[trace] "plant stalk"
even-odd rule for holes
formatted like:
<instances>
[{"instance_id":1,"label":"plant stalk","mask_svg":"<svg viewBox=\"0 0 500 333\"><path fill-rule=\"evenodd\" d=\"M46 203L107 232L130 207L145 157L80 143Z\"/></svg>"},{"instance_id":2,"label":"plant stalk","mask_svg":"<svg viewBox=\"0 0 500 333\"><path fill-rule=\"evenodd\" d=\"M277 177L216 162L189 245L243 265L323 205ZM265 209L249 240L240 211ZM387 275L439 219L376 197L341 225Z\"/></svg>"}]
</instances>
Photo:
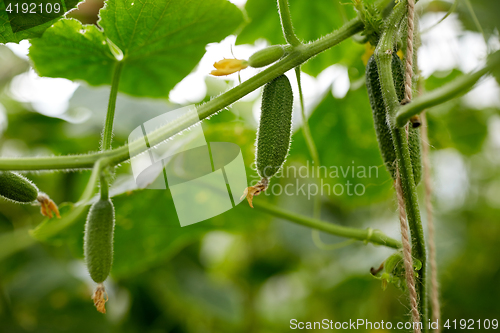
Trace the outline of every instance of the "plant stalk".
<instances>
[{"instance_id":1,"label":"plant stalk","mask_svg":"<svg viewBox=\"0 0 500 333\"><path fill-rule=\"evenodd\" d=\"M399 173L403 190L406 214L411 235L412 253L413 258L420 260L422 263L422 268L418 273L416 280L416 288L419 299L419 311L421 320L424 324L423 331L427 331L426 326L428 313L427 308L427 289L426 248L417 196L406 133L404 128L398 128L391 123L391 132L396 153ZM393 118L399 106L399 101L394 84L391 65L394 49L394 43L396 30L406 13L406 0L396 5L388 21L387 26L375 50L382 93L387 110L387 115L389 119Z\"/></svg>"},{"instance_id":2,"label":"plant stalk","mask_svg":"<svg viewBox=\"0 0 500 333\"><path fill-rule=\"evenodd\" d=\"M404 126L412 116L420 113L426 109L443 103L467 92L474 86L481 77L489 73L494 68L500 65L500 50L490 55L488 65L473 73L466 74L443 86L414 99L409 103L399 108L395 118L397 127L401 127Z\"/></svg>"},{"instance_id":3,"label":"plant stalk","mask_svg":"<svg viewBox=\"0 0 500 333\"><path fill-rule=\"evenodd\" d=\"M117 61L114 68L113 72L111 89L108 103L108 107L106 117L104 129L102 134L101 147L101 151L105 151L111 149L113 130L114 119L118 90L121 72L123 66L123 62Z\"/></svg>"},{"instance_id":4,"label":"plant stalk","mask_svg":"<svg viewBox=\"0 0 500 333\"><path fill-rule=\"evenodd\" d=\"M106 117L105 124L102 135L101 151L106 151L112 149L112 142L114 119L118 90L122 68L123 66L123 62L119 61L115 63L115 66L113 72L112 82ZM107 200L109 197L109 185L107 177L102 172L100 175L100 194L102 200Z\"/></svg>"},{"instance_id":5,"label":"plant stalk","mask_svg":"<svg viewBox=\"0 0 500 333\"><path fill-rule=\"evenodd\" d=\"M300 40L297 37L294 32L293 26L290 13L289 8L288 0L278 0L278 9L280 14L281 24L283 31L284 36L286 41L293 46L297 46L301 44Z\"/></svg>"},{"instance_id":6,"label":"plant stalk","mask_svg":"<svg viewBox=\"0 0 500 333\"><path fill-rule=\"evenodd\" d=\"M360 229L341 226L326 222L313 218L308 217L287 211L261 201L254 203L255 207L270 214L304 226L322 231L334 235L354 239L361 241L373 243L373 244L386 246L391 248L398 249L402 247L402 245L399 241L389 237L379 230L370 229Z\"/></svg>"}]
</instances>

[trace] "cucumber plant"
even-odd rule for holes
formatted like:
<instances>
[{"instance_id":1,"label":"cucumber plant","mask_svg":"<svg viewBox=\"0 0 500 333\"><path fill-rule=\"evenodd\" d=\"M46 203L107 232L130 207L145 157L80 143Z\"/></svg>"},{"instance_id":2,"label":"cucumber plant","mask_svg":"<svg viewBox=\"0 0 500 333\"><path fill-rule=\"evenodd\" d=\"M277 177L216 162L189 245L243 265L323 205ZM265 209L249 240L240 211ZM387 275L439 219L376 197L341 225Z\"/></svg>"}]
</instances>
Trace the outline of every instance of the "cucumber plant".
<instances>
[{"instance_id":1,"label":"cucumber plant","mask_svg":"<svg viewBox=\"0 0 500 333\"><path fill-rule=\"evenodd\" d=\"M43 223L36 229L50 228L59 232L76 221L95 191L100 179L100 199L90 207L85 227L84 252L89 274L98 285L93 298L98 311L104 312L107 298L103 283L110 274L113 260L114 207L109 196L109 185L116 167L130 159L130 152L142 153L148 149L137 140L116 148L112 147L114 115L118 91L137 96L164 97L185 76L192 70L203 54L206 44L221 40L240 25L233 17L242 16L238 9L221 0L207 5L204 1L174 2L179 7L176 13L201 13L210 17L211 26L182 35L175 25L178 17L168 16L169 12L154 12L161 9L154 0L140 1L149 12L143 15L140 6L126 6L114 0L107 0L99 22L100 30L94 26L84 26L74 19L63 19L49 27L40 38L31 40L30 58L40 75L86 81L92 85L112 84L100 151L78 155L10 158L0 158L0 195L14 202L23 203L40 202L44 216L60 215L56 205L32 183L13 171L78 171L93 168L93 173L79 204L57 224ZM285 73L300 66L321 53L356 35L361 43L369 42L377 48L366 69L366 80L380 151L387 169L394 179L399 171L404 191L405 211L410 227L416 274L419 278L422 319L426 320L426 254L416 190L422 173L418 114L426 108L441 104L470 90L480 78L499 67L500 52L493 52L484 68L463 76L433 92L416 98L409 103L402 103L403 71L400 58L392 54L401 43L400 29L404 30L401 22L407 15L406 0L395 1L381 0L374 2L353 0L359 15L338 29L312 42L303 42L295 35L287 0L277 0L286 45L273 45L254 54L248 60L225 59L215 63L214 75L226 75L237 72L249 66L257 68L269 66L239 85L197 107L199 119L207 119L263 85L262 111L256 142L256 157L257 171L261 179L258 184L247 188L245 194L251 207L253 198L267 188L270 180L281 168L288 154L290 146L293 97L291 85ZM336 226L317 219L310 219L267 207L268 212L297 223L339 236L380 244L399 249L402 244L378 231ZM153 147L196 124L199 120L187 116L174 122L161 126L148 136L148 146ZM400 251L385 261L384 283L401 281ZM186 17L192 19L186 26L193 29L206 17ZM62 44L70 55L62 58L57 51ZM196 60L183 66L178 60L183 57ZM215 12L198 10L201 5L215 7ZM133 74L141 73L145 79L138 83ZM164 41L163 37L178 34L179 38ZM412 124L407 137L405 128L410 120ZM167 54L172 49L178 50L174 57ZM147 33L143 31L144 26L152 30ZM222 13L229 23L220 19ZM225 25L226 30L216 30Z\"/></svg>"}]
</instances>

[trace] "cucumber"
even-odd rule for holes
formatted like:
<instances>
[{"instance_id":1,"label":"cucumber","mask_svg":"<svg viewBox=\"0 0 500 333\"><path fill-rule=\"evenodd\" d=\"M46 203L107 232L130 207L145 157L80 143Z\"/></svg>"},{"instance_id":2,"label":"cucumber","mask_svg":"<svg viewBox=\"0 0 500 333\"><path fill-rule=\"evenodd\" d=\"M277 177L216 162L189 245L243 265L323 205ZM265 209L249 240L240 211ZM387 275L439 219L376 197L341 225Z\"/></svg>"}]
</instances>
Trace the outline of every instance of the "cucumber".
<instances>
[{"instance_id":1,"label":"cucumber","mask_svg":"<svg viewBox=\"0 0 500 333\"><path fill-rule=\"evenodd\" d=\"M380 150L384 163L392 178L396 180L396 154L392 139L390 127L387 120L385 104L383 99L377 66L374 56L371 56L366 66L366 84L369 98L374 120L375 129ZM409 138L408 142L414 177L414 181L418 185L421 179L422 171L420 130L410 125L409 132ZM399 57L394 52L392 60L392 72L395 86L399 101L402 102L404 95L404 76L403 65Z\"/></svg>"},{"instance_id":2,"label":"cucumber","mask_svg":"<svg viewBox=\"0 0 500 333\"><path fill-rule=\"evenodd\" d=\"M252 200L254 196L259 194L267 189L269 183L269 179L277 173L281 168L287 156L290 147L292 127L293 95L291 86L289 80L284 74L267 83L264 87L262 100L260 122L257 134L256 144L256 161L257 171L261 179L256 185L246 188L241 199L246 196L250 206L253 208Z\"/></svg>"},{"instance_id":3,"label":"cucumber","mask_svg":"<svg viewBox=\"0 0 500 333\"><path fill-rule=\"evenodd\" d=\"M90 208L85 226L84 243L84 254L88 270L92 279L97 283L102 283L108 276L111 269L113 254L113 238L115 219L114 206L110 199L105 200L101 199L95 203Z\"/></svg>"},{"instance_id":4,"label":"cucumber","mask_svg":"<svg viewBox=\"0 0 500 333\"><path fill-rule=\"evenodd\" d=\"M248 60L249 66L256 68L263 67L273 63L283 57L285 53L283 46L279 45L274 45L265 48L253 54Z\"/></svg>"},{"instance_id":5,"label":"cucumber","mask_svg":"<svg viewBox=\"0 0 500 333\"><path fill-rule=\"evenodd\" d=\"M285 75L281 75L265 85L263 92L260 121L257 137L256 145L257 149L256 154L256 160L257 170L261 178L268 179L275 175L279 171L285 160L288 154L290 143L292 128L293 92L289 80Z\"/></svg>"},{"instance_id":6,"label":"cucumber","mask_svg":"<svg viewBox=\"0 0 500 333\"><path fill-rule=\"evenodd\" d=\"M37 187L29 180L23 176L19 174L13 172L7 171L2 171L0 174L0 196L17 203L29 203L33 202L37 199L39 191Z\"/></svg>"}]
</instances>

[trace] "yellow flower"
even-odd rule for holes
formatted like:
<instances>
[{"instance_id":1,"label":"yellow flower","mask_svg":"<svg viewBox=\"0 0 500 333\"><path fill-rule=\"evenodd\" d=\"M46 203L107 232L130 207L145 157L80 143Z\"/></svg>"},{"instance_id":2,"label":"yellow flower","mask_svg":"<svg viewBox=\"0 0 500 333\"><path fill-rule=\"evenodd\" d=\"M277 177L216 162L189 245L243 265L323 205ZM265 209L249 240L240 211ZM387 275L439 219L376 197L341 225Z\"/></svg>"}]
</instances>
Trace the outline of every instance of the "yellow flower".
<instances>
[{"instance_id":1,"label":"yellow flower","mask_svg":"<svg viewBox=\"0 0 500 333\"><path fill-rule=\"evenodd\" d=\"M367 43L365 43L365 52L362 57L362 60L365 66L368 62L370 58L373 54L375 50L375 46L374 48L369 42Z\"/></svg>"},{"instance_id":2,"label":"yellow flower","mask_svg":"<svg viewBox=\"0 0 500 333\"><path fill-rule=\"evenodd\" d=\"M404 57L404 56L403 52L400 48L400 50L398 50L397 54L402 61Z\"/></svg>"},{"instance_id":3,"label":"yellow flower","mask_svg":"<svg viewBox=\"0 0 500 333\"><path fill-rule=\"evenodd\" d=\"M215 70L212 70L210 74L216 76L223 76L231 74L239 71L248 67L248 63L246 60L234 59L224 59L214 63Z\"/></svg>"}]
</instances>

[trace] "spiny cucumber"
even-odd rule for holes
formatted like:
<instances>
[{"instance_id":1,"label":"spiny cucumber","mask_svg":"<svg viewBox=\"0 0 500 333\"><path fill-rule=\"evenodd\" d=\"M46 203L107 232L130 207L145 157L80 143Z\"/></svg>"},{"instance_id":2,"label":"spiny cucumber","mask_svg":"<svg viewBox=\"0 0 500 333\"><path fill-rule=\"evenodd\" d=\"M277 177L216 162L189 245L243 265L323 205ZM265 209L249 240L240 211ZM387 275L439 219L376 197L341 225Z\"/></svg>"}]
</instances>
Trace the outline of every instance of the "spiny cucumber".
<instances>
[{"instance_id":1,"label":"spiny cucumber","mask_svg":"<svg viewBox=\"0 0 500 333\"><path fill-rule=\"evenodd\" d=\"M39 191L37 187L29 180L23 176L19 174L12 172L8 171L0 172L0 196L17 203L29 203L33 202L37 199Z\"/></svg>"},{"instance_id":2,"label":"spiny cucumber","mask_svg":"<svg viewBox=\"0 0 500 333\"><path fill-rule=\"evenodd\" d=\"M293 98L292 89L289 80L285 75L281 75L265 85L263 91L260 122L257 136L256 149L256 162L259 175L263 178L269 179L277 173L283 164L289 151L291 135L291 130L293 103Z\"/></svg>"},{"instance_id":3,"label":"spiny cucumber","mask_svg":"<svg viewBox=\"0 0 500 333\"><path fill-rule=\"evenodd\" d=\"M247 188L243 196L246 196L251 208L253 196L257 195L261 192L266 190L270 178L278 172L282 166L288 154L290 144L292 128L293 95L291 86L289 80L284 74L267 83L264 87L262 99L260 122L257 134L256 147L256 163L258 174L262 178L260 182L254 186Z\"/></svg>"},{"instance_id":4,"label":"spiny cucumber","mask_svg":"<svg viewBox=\"0 0 500 333\"><path fill-rule=\"evenodd\" d=\"M266 66L273 63L281 58L285 53L285 48L281 45L272 45L256 52L248 59L248 62L251 67L257 68Z\"/></svg>"},{"instance_id":5,"label":"spiny cucumber","mask_svg":"<svg viewBox=\"0 0 500 333\"><path fill-rule=\"evenodd\" d=\"M90 209L87 218L85 226L84 243L84 254L88 270L92 279L97 283L102 283L106 279L110 272L112 263L113 251L113 239L115 216L113 204L110 199L105 200L101 199L93 204Z\"/></svg>"},{"instance_id":6,"label":"spiny cucumber","mask_svg":"<svg viewBox=\"0 0 500 333\"><path fill-rule=\"evenodd\" d=\"M382 93L376 61L373 55L369 60L366 67L366 83L374 120L376 134L381 154L385 164L393 179L396 179L396 154L392 139L390 127L387 120L386 111ZM409 129L409 147L415 183L420 183L422 173L421 150L420 129L411 127ZM400 102L404 99L404 78L402 62L394 52L391 65L395 88Z\"/></svg>"}]
</instances>

